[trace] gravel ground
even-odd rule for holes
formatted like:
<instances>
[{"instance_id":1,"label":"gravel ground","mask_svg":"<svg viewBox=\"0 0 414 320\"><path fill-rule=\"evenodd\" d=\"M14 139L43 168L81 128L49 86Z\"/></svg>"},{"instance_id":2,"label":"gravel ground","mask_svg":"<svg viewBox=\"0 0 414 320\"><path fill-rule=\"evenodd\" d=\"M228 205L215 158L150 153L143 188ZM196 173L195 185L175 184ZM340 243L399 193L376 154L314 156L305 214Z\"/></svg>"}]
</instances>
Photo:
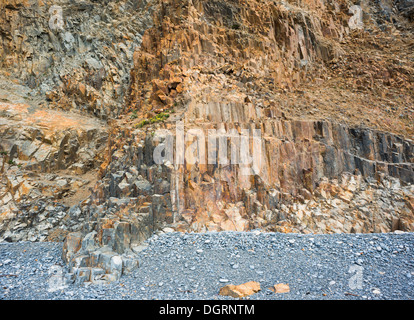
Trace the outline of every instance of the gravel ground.
<instances>
[{"instance_id":1,"label":"gravel ground","mask_svg":"<svg viewBox=\"0 0 414 320\"><path fill-rule=\"evenodd\" d=\"M220 300L234 298L218 296L219 289L226 284L239 284L251 281L259 281L262 290L248 298L261 300L276 299L314 300L319 299L414 299L414 233L392 234L347 234L311 235L249 232L191 233L184 234L176 232L152 236L146 243L147 247L140 254L140 267L131 274L123 276L120 281L105 285L70 286L53 292L51 270L66 272L66 268L61 258L62 243L0 243L0 299L77 299L152 299L173 300L177 299ZM267 288L279 283L288 283L291 292L275 294Z\"/></svg>"}]
</instances>

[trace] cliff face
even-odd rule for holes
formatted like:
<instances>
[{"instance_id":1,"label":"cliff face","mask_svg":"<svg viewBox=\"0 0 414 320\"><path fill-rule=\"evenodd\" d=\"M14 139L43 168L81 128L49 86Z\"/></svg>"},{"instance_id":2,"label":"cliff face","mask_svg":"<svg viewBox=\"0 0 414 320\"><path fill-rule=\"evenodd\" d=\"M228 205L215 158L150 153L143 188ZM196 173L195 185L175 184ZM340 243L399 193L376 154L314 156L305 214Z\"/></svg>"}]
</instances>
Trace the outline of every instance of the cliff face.
<instances>
[{"instance_id":1,"label":"cliff face","mask_svg":"<svg viewBox=\"0 0 414 320\"><path fill-rule=\"evenodd\" d=\"M321 118L343 122L353 126L363 125L397 133L412 135L412 74L412 27L394 10L385 11L387 7L384 1L377 5L370 3L361 3L363 30L352 28L352 20L359 15L349 13L354 3L343 1L292 1L280 3L269 1L195 1L191 2L169 1L163 3L159 22L144 35L142 47L134 54L134 68L131 73L131 90L129 100L131 106L147 111L167 106L184 104L193 117L203 116L204 105L212 103L243 103L246 99L256 107L267 108L275 106L279 113L287 117L320 120ZM368 104L371 111L370 117L366 120L364 109ZM396 24L391 24L386 21L393 20ZM178 93L185 88L185 94Z\"/></svg>"},{"instance_id":2,"label":"cliff face","mask_svg":"<svg viewBox=\"0 0 414 320\"><path fill-rule=\"evenodd\" d=\"M165 157L164 166L155 164L152 158L135 156L134 142L129 143L127 152L119 152L121 166L113 161L106 176L108 186L114 183L112 173L126 183L123 191L104 187L102 199L141 194L134 191L133 182L123 176L126 161L139 169L143 165L142 177L154 185L152 198L146 194L146 201L153 204L154 216L159 220L177 224L184 230L243 230L266 226L280 230L363 232L393 230L400 216L410 216L409 204L401 198L403 210L394 216L389 207L363 209L376 211L382 222L374 221L355 208L351 218L345 218L350 212L342 208L325 213L327 222L317 227L314 223L297 221L293 209L286 209L288 219L282 206L304 201L309 209L322 180L336 179L346 172L374 179L381 185L382 177L395 177L408 184L413 182L412 104L413 74L412 54L408 48L413 44L410 24L385 2L378 6L361 2L362 16L360 24L354 23L357 10L348 2L294 1L279 3L268 1L164 1L153 26L145 33L141 47L134 54L128 105L134 112L136 131L119 129L133 141L146 140L139 152L152 155L160 141L168 145L169 133L174 137L174 156ZM243 175L241 166L230 161L232 154L240 155L240 145L250 141L249 155L253 155L253 162L260 162L259 174ZM178 120L183 121L182 125L186 135L182 148L196 155L205 154L196 162L175 163L182 150L176 148L180 137L176 136ZM260 145L254 153L252 140L242 140L239 135L246 129L252 134L254 129L260 132ZM208 162L209 153L228 155L228 163ZM159 127L170 131L163 133L147 123L158 122L167 112L169 119ZM209 145L207 139L211 129L217 130L215 146ZM392 113L384 104L390 101L399 105ZM155 186L161 183L167 187L160 195ZM202 139L188 133L196 129L202 133ZM220 136L229 141L227 145L219 146ZM390 61L388 47L395 54ZM398 59L402 67L397 67L393 59ZM410 226L411 218L401 225ZM400 113L398 118L389 114ZM325 202L323 197L315 203Z\"/></svg>"},{"instance_id":3,"label":"cliff face","mask_svg":"<svg viewBox=\"0 0 414 320\"><path fill-rule=\"evenodd\" d=\"M168 227L181 231L262 230L286 232L385 232L414 229L414 94L413 1L349 1L341 0L271 1L267 0L67 1L5 0L0 5L0 84L0 148L2 152L2 177L0 193L0 237L6 241L62 239L71 231L65 243L64 258L78 279L95 280L88 267L99 267L109 274L105 279L109 282L134 266L132 250L155 231ZM120 271L118 262L112 259L122 254Z\"/></svg>"},{"instance_id":4,"label":"cliff face","mask_svg":"<svg viewBox=\"0 0 414 320\"><path fill-rule=\"evenodd\" d=\"M69 213L70 206L88 197L90 188L97 180L96 170L104 160L108 134L108 123L100 120L108 120L120 114L124 108L124 97L128 87L133 52L140 43L142 34L152 23L150 1L131 2L123 1L71 1L5 0L0 2L0 147L2 157L0 188L0 231L2 238L13 241L28 240L62 239L66 233L80 228L78 218L82 221L83 217L74 216Z\"/></svg>"}]
</instances>

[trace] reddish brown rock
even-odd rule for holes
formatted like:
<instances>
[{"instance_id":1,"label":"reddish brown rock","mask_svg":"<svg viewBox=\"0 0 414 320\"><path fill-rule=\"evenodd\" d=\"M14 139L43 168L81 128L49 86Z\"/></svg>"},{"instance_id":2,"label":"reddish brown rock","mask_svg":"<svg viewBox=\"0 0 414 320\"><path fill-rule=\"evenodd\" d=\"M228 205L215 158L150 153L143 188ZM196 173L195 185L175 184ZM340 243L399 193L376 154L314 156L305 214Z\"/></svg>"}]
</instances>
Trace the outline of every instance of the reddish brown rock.
<instances>
[{"instance_id":1,"label":"reddish brown rock","mask_svg":"<svg viewBox=\"0 0 414 320\"><path fill-rule=\"evenodd\" d=\"M252 295L252 294L256 293L261 290L260 286L259 282L251 281L246 283L238 285L227 285L221 288L219 294L223 296L230 296L234 298L241 298Z\"/></svg>"},{"instance_id":2,"label":"reddish brown rock","mask_svg":"<svg viewBox=\"0 0 414 320\"><path fill-rule=\"evenodd\" d=\"M288 284L278 283L269 289L276 293L288 293L290 292L290 288Z\"/></svg>"}]
</instances>

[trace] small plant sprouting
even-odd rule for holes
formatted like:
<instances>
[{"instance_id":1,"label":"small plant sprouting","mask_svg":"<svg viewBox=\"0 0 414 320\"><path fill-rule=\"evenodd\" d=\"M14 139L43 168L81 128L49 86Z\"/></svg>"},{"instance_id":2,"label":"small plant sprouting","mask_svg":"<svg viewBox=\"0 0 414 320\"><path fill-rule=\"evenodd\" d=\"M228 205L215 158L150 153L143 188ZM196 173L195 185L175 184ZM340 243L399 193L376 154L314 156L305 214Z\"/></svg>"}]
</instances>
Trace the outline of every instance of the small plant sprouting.
<instances>
[{"instance_id":1,"label":"small plant sprouting","mask_svg":"<svg viewBox=\"0 0 414 320\"><path fill-rule=\"evenodd\" d=\"M138 124L136 126L137 128L141 128L150 123L148 120L144 120L142 121Z\"/></svg>"},{"instance_id":2,"label":"small plant sprouting","mask_svg":"<svg viewBox=\"0 0 414 320\"><path fill-rule=\"evenodd\" d=\"M131 115L130 118L132 119L136 119L138 117L137 110L134 110Z\"/></svg>"}]
</instances>

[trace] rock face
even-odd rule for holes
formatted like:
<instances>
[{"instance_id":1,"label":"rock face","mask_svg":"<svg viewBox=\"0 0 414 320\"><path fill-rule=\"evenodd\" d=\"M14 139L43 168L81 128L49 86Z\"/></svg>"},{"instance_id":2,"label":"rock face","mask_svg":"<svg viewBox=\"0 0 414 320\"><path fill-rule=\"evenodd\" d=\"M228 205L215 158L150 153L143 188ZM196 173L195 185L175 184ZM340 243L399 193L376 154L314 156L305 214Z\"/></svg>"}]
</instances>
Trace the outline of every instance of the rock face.
<instances>
[{"instance_id":1,"label":"rock face","mask_svg":"<svg viewBox=\"0 0 414 320\"><path fill-rule=\"evenodd\" d=\"M406 17L412 21L414 20L414 1L410 0L398 0L396 2L398 10L402 13L402 15Z\"/></svg>"},{"instance_id":2,"label":"rock face","mask_svg":"<svg viewBox=\"0 0 414 320\"><path fill-rule=\"evenodd\" d=\"M2 174L0 189L0 241L38 240L60 240L67 235L63 256L69 267L68 281L85 282L113 281L138 265L134 252L155 230L208 231L261 229L271 231L313 233L414 231L414 109L413 78L414 70L412 8L411 1L361 1L329 0L287 1L225 0L109 1L63 1L7 0L0 3L0 35L3 45L0 49L0 143Z\"/></svg>"},{"instance_id":3,"label":"rock face","mask_svg":"<svg viewBox=\"0 0 414 320\"><path fill-rule=\"evenodd\" d=\"M125 208L136 206L136 202L151 206L155 228L160 227L163 223L174 224L181 230L206 231L235 230L240 231L268 226L277 230L285 230L279 224L289 222L291 230L327 232L332 229L341 232L384 232L393 230L394 219L406 219L404 230L412 230L412 212L405 197L412 197L413 169L413 142L390 134L366 129L351 129L342 125L325 122L299 121L283 121L275 119L256 120L263 134L260 144L260 155L262 159L259 172L254 175L243 175L242 166L230 162L220 166L218 158L215 164L208 164L208 158L192 164L187 161L181 165L173 165L166 160L163 164L155 164L153 158L144 155L153 154L157 147L168 139L168 135L160 136L158 131L153 135L147 133L144 143L136 149L133 144L142 132L136 131L131 133L130 144L124 153L117 152L119 159L112 162L97 191L95 199L101 203L107 203L106 199L123 198ZM315 213L331 219L334 226L310 223L319 219L312 215L308 223L294 221L302 217L299 208L307 208ZM223 153L231 155L233 146L227 133L231 128L239 132L241 126L229 124L225 136L229 141ZM205 155L220 154L220 150L206 148ZM377 220L369 218L371 211L376 211ZM341 226L338 219L348 220L346 226ZM240 138L237 134L233 139L240 147ZM378 206L379 200L384 197L390 199ZM170 128L169 132L174 139L175 128ZM192 154L197 154L201 151L195 147ZM394 201L401 204L397 206L390 205ZM124 171L125 163L129 169ZM345 218L351 213L352 218Z\"/></svg>"},{"instance_id":4,"label":"rock face","mask_svg":"<svg viewBox=\"0 0 414 320\"><path fill-rule=\"evenodd\" d=\"M0 33L2 44L0 51L0 68L9 72L30 88L35 89L38 94L45 95L49 105L67 110L75 109L84 111L104 119L118 115L122 111L124 94L128 88L129 72L135 47L141 43L141 37L146 28L151 27L151 1L71 1L5 0L0 3Z\"/></svg>"},{"instance_id":5,"label":"rock face","mask_svg":"<svg viewBox=\"0 0 414 320\"><path fill-rule=\"evenodd\" d=\"M67 232L74 230L79 222L77 217L70 218L69 207L66 203L58 204L59 199L75 194L79 190L85 189L89 182L86 173L98 167L103 161L101 153L106 147L107 132L104 124L98 120L73 113L41 108L33 104L26 104L27 96L24 87L2 79L3 84L13 90L13 94L17 99L16 104L0 102L0 148L1 152L0 209L0 235L2 239L12 241L53 239L52 232L59 240ZM0 92L0 98L8 99L6 92Z\"/></svg>"},{"instance_id":6,"label":"rock face","mask_svg":"<svg viewBox=\"0 0 414 320\"><path fill-rule=\"evenodd\" d=\"M373 222L361 222L363 226L356 226L356 220L345 227L319 226L293 222L295 218L287 218L283 208L293 202L311 201L319 184L327 180L332 182L346 172L364 177L377 179L383 175L397 178L408 184L413 183L413 140L371 128L357 127L328 120L286 119L286 115L276 103L275 91L285 88L295 88L327 69L327 65L340 57L342 49L337 43L351 31L343 25L350 19L341 8L346 3L338 2L321 16L314 9L323 7L322 3L316 1L309 4L313 10L306 12L292 3L280 5L250 1L219 2L195 1L185 4L179 1L166 1L162 7L162 18L154 23L159 27L150 28L144 35L142 45L134 54L134 67L132 71L129 103L136 107L141 118L136 121L136 130L119 128L123 139L116 148L115 158L108 167L98 198L104 203L108 197L138 197L152 205L155 222L174 224L181 230L244 230L271 225L278 230L327 232L331 229L343 232L370 232L378 229ZM228 157L228 162L220 163L219 154L240 156L239 150L244 141L253 144L251 140L242 140L240 135L245 130L260 130L260 142L252 160L260 163L259 174L243 175L241 166ZM162 165L153 162L158 147L163 144L175 146L174 150L164 157ZM381 219L381 230L392 230L390 208L384 209L379 209L387 218ZM144 191L136 186L137 175L154 186ZM208 130L217 130L215 147L207 144ZM403 210L396 215L409 216L410 210L400 195ZM191 144L193 154L204 155L193 161L185 156ZM192 130L198 130L205 139L188 135ZM213 152L217 158L211 163L207 159ZM183 137L178 136L179 124L183 126ZM132 167L133 171L123 170L126 162ZM220 138L228 141L227 145L220 145ZM337 220L338 216L333 213L328 219ZM185 160L177 164L177 154ZM282 221L286 221L288 226L277 226ZM185 141L178 149L179 139Z\"/></svg>"},{"instance_id":7,"label":"rock face","mask_svg":"<svg viewBox=\"0 0 414 320\"><path fill-rule=\"evenodd\" d=\"M269 289L276 293L286 293L290 292L290 288L288 284L278 283Z\"/></svg>"},{"instance_id":8,"label":"rock face","mask_svg":"<svg viewBox=\"0 0 414 320\"><path fill-rule=\"evenodd\" d=\"M133 251L125 252L121 255L117 253L124 244L112 231L121 229L127 225L120 223L110 232L104 232L104 239L100 242L97 238L97 232L93 231L82 238L82 233L72 233L67 236L64 243L62 257L69 267L69 272L66 276L68 282L79 284L86 282L99 283L111 282L119 279L121 275L132 271L139 266ZM111 243L113 245L108 245L108 238Z\"/></svg>"},{"instance_id":9,"label":"rock face","mask_svg":"<svg viewBox=\"0 0 414 320\"><path fill-rule=\"evenodd\" d=\"M0 147L6 154L10 163L14 162L22 168L27 170L51 173L60 170L69 169L82 174L99 165L99 152L105 148L107 135L104 125L96 120L73 114L59 112L51 110L39 110L23 104L16 105L12 104L0 103L1 118L0 127L2 139Z\"/></svg>"}]
</instances>

